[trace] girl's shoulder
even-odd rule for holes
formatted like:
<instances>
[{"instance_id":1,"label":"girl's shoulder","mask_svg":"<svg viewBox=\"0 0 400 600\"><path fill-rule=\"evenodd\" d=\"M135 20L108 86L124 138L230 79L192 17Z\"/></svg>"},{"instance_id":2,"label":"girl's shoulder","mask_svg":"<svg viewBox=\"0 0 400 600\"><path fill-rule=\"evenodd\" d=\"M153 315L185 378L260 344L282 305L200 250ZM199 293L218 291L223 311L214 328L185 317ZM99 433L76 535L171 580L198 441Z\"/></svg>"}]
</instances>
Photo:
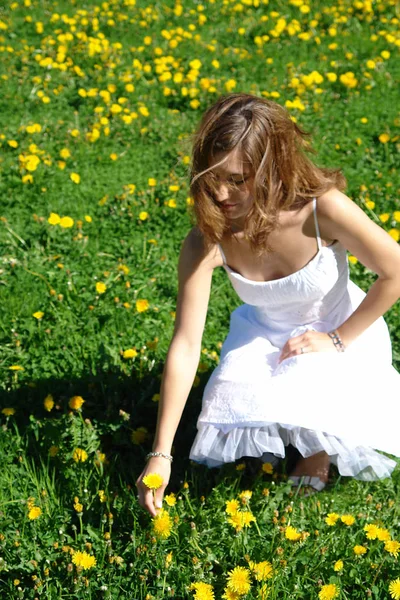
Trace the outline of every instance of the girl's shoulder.
<instances>
[{"instance_id":1,"label":"girl's shoulder","mask_svg":"<svg viewBox=\"0 0 400 600\"><path fill-rule=\"evenodd\" d=\"M218 266L222 266L223 262L217 244L211 244L206 242L204 234L196 224L188 233L183 242L181 253L186 254L191 261L194 267L202 267L212 270Z\"/></svg>"}]
</instances>

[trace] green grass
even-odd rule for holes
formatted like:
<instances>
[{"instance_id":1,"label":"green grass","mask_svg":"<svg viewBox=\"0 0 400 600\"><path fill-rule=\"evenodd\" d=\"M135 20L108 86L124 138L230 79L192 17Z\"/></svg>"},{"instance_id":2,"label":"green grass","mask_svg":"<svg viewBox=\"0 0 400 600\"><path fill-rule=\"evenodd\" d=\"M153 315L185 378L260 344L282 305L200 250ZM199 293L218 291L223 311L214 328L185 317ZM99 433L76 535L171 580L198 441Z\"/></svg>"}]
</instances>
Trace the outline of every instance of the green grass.
<instances>
[{"instance_id":1,"label":"green grass","mask_svg":"<svg viewBox=\"0 0 400 600\"><path fill-rule=\"evenodd\" d=\"M282 104L299 96L305 110L288 109L300 125L312 132L317 165L342 168L349 184L346 192L373 220L397 238L400 228L393 212L399 211L399 174L396 164L399 143L398 82L400 74L397 4L386 1L372 6L347 0L334 8L322 1L312 2L309 14L286 2L182 2L183 12L174 14L174 2L60 2L6 3L0 13L0 115L0 346L0 391L2 408L14 408L15 415L1 415L0 449L3 461L0 482L0 588L5 598L78 598L147 599L203 597L189 586L201 580L214 586L215 598L222 598L229 571L250 561L271 561L274 576L266 581L270 598L317 599L323 584L337 584L341 599L389 598L389 583L399 577L398 562L380 540L367 540L363 526L375 522L398 538L399 466L388 480L370 483L340 477L334 467L328 490L303 500L286 483L286 461L280 472L270 476L233 464L211 470L188 461L204 388L229 327L230 313L241 303L222 269L214 272L200 368L175 438L173 472L167 492L176 492L177 504L167 508L175 522L166 540L153 536L151 517L137 505L135 483L152 443L163 364L173 330L177 288L177 261L182 241L194 223L188 203L189 139L205 109L227 90L225 83L235 79L235 89L269 97ZM246 488L253 491L249 506L257 521L238 533L227 521L224 504ZM384 315L392 338L394 367L400 369L400 319L398 302ZM377 276L359 263L350 264L351 279L366 292ZM71 548L96 556L96 566L81 573L72 562ZM184 81L160 80L159 57L172 57L171 74L183 73ZM307 40L286 29L275 36L271 31L281 17L311 34ZM353 514L355 524L326 525L327 513ZM287 541L283 530L289 524L310 535L300 542ZM64 229L47 221L52 212L74 219L73 227ZM295 80L316 71L325 79L296 89ZM21 157L35 154L41 159L35 171L24 169ZM356 88L345 87L339 76L351 70L358 80ZM70 410L67 403L76 394L86 400L80 412ZM38 519L28 519L28 498L43 510ZM261 598L261 583L254 580L246 598ZM77 464L72 457L76 447L86 450L89 459ZM197 79L187 79L194 58L202 63ZM49 413L42 403L50 393L56 403ZM38 60L48 58L66 65L65 71ZM139 353L134 359L123 359L123 352L132 347ZM136 300L147 300L150 308L138 313ZM367 554L355 557L353 546L367 546ZM111 109L121 99L127 112L113 113ZM332 569L339 558L345 563L342 573ZM96 281L107 284L103 295L96 292ZM95 142L87 136L97 128L101 134ZM41 132L28 133L27 126L41 125ZM106 49L93 43L102 33ZM83 507L82 516L74 507L76 496ZM85 97L80 90L97 90L97 95ZM391 137L385 144L378 138L385 132ZM123 115L134 115L130 124L121 120ZM70 179L72 172L80 175L79 184ZM48 454L52 445L59 449L55 457ZM260 47L256 36L269 36ZM140 428L148 430L137 445ZM63 159L59 153L67 148L71 155ZM165 31L178 43L171 46ZM336 72L335 83L325 76ZM99 31L91 26L97 16Z\"/></svg>"}]
</instances>

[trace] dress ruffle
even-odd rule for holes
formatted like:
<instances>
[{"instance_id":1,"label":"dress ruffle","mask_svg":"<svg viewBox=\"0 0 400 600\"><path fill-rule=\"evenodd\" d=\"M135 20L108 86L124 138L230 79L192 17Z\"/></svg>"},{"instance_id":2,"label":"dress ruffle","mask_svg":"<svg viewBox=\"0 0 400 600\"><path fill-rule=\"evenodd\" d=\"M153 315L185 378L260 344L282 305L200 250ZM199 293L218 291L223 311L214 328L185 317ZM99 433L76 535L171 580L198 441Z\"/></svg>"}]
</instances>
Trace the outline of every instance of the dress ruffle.
<instances>
[{"instance_id":1,"label":"dress ruffle","mask_svg":"<svg viewBox=\"0 0 400 600\"><path fill-rule=\"evenodd\" d=\"M341 476L351 476L356 479L364 481L372 481L389 477L396 466L397 462L369 447L355 445L350 441L323 432L281 423L268 423L258 427L242 427L222 425L221 428L211 425L200 426L190 452L189 458L194 461L210 467L219 467L228 462L233 462L243 457L260 457L265 453L270 453L281 458L285 458L285 446L290 444L296 448L304 458L324 450L329 455L331 463L335 464Z\"/></svg>"}]
</instances>

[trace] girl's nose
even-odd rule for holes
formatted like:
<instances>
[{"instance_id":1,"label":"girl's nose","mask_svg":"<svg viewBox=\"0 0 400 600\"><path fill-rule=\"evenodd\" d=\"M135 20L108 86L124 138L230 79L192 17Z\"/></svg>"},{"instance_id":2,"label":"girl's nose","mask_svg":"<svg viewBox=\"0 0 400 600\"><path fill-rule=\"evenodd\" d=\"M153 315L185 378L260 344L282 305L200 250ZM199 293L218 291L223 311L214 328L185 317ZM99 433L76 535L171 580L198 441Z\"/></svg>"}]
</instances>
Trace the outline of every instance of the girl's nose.
<instances>
[{"instance_id":1,"label":"girl's nose","mask_svg":"<svg viewBox=\"0 0 400 600\"><path fill-rule=\"evenodd\" d=\"M220 184L217 190L216 194L216 198L219 202L223 202L227 200L229 197L229 189L227 185L225 184Z\"/></svg>"}]
</instances>

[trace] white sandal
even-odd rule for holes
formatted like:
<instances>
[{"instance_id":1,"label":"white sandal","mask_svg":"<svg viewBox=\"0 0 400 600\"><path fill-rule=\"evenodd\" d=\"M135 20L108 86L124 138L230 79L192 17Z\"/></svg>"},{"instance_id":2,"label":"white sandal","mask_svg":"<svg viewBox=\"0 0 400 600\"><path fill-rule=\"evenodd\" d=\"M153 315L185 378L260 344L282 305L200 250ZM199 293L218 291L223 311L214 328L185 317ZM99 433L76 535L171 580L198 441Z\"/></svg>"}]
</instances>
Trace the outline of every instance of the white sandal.
<instances>
[{"instance_id":1,"label":"white sandal","mask_svg":"<svg viewBox=\"0 0 400 600\"><path fill-rule=\"evenodd\" d=\"M292 483L292 487L298 487L299 490L303 486L308 486L314 489L315 492L311 491L302 495L305 497L309 496L318 491L322 491L326 487L326 483L322 481L319 477L315 476L310 476L304 475L302 476L289 476L288 481Z\"/></svg>"}]
</instances>

